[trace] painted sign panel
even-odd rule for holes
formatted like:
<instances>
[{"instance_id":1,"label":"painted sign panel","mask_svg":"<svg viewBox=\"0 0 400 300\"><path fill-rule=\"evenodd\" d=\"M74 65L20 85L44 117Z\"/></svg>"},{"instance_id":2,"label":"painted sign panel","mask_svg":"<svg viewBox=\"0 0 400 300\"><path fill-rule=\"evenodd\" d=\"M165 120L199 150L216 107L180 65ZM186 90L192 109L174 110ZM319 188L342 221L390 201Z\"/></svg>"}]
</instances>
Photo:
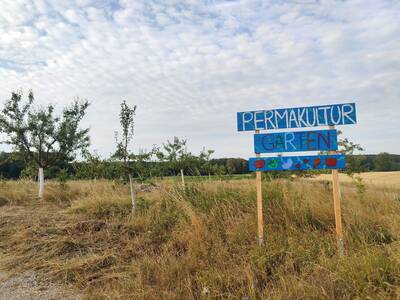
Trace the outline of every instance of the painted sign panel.
<instances>
[{"instance_id":1,"label":"painted sign panel","mask_svg":"<svg viewBox=\"0 0 400 300\"><path fill-rule=\"evenodd\" d=\"M297 170L328 169L341 169L345 168L345 156L342 154L335 154L333 155L326 155L304 156L271 157L265 158L250 158L249 165L250 171L282 171L289 170L293 171Z\"/></svg>"},{"instance_id":2,"label":"painted sign panel","mask_svg":"<svg viewBox=\"0 0 400 300\"><path fill-rule=\"evenodd\" d=\"M337 150L338 147L337 142L337 134L336 130L318 130L314 131L308 131L286 132L262 134L254 134L254 145L255 153L266 153L287 152L310 151L316 151Z\"/></svg>"},{"instance_id":3,"label":"painted sign panel","mask_svg":"<svg viewBox=\"0 0 400 300\"><path fill-rule=\"evenodd\" d=\"M323 126L338 125L356 124L356 110L355 103L345 103L343 104L337 104L317 106L290 108L267 110L240 112L237 113L237 127L238 131L248 131L273 129L297 128Z\"/></svg>"}]
</instances>

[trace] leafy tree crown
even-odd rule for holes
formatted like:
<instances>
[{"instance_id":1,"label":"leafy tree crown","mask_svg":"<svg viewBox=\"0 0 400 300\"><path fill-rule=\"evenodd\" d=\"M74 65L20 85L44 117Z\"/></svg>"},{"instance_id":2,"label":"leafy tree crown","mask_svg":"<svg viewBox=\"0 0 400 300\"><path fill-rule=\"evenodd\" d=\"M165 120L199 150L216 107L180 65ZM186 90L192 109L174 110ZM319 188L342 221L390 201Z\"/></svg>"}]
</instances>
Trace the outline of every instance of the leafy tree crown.
<instances>
[{"instance_id":1,"label":"leafy tree crown","mask_svg":"<svg viewBox=\"0 0 400 300\"><path fill-rule=\"evenodd\" d=\"M6 102L3 108L0 112L0 131L4 133L8 137L2 143L12 145L18 153L22 155L28 160L35 162L38 166L43 168L54 164L60 161L70 161L76 158L78 150L84 150L90 145L89 128L81 129L79 125L84 116L89 105L89 101L76 99L72 104L64 109L61 116L55 116L55 108L52 104L45 106L34 107L34 96L32 91L29 92L27 101L23 101L22 92L12 92L11 98Z\"/></svg>"}]
</instances>

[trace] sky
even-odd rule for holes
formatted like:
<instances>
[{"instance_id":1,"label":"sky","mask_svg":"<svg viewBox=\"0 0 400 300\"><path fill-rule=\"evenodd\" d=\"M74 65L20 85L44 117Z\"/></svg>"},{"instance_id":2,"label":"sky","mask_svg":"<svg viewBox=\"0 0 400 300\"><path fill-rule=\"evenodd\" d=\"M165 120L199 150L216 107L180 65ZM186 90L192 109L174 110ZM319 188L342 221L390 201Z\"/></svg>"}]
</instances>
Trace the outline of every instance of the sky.
<instances>
[{"instance_id":1,"label":"sky","mask_svg":"<svg viewBox=\"0 0 400 300\"><path fill-rule=\"evenodd\" d=\"M6 101L14 90L33 91L38 105L53 104L60 110L77 97L90 100L91 105L81 126L90 127L91 149L106 157L115 150L115 131L119 130L119 111L122 100L137 107L133 150L148 149L176 136L187 139L188 150L198 154L203 147L215 150L214 157L250 157L254 153L252 132L237 132L236 113L243 111L352 102L356 102L358 125L337 126L351 141L361 144L368 153L390 152L400 154L400 1L325 1L303 0L292 1L214 0L161 1L143 0L0 0L0 103Z\"/></svg>"}]
</instances>

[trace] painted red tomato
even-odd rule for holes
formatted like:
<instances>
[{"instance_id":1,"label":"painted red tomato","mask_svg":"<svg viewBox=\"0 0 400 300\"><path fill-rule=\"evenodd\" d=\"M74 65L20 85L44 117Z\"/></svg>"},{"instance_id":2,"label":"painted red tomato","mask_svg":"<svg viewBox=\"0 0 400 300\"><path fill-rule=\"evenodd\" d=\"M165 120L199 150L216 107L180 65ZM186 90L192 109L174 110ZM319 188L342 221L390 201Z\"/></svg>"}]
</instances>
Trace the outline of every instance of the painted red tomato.
<instances>
[{"instance_id":1,"label":"painted red tomato","mask_svg":"<svg viewBox=\"0 0 400 300\"><path fill-rule=\"evenodd\" d=\"M330 157L326 158L326 165L329 167L333 167L337 165L337 158L328 158Z\"/></svg>"},{"instance_id":2,"label":"painted red tomato","mask_svg":"<svg viewBox=\"0 0 400 300\"><path fill-rule=\"evenodd\" d=\"M254 163L254 164L257 169L263 168L265 165L265 161L263 160L256 160Z\"/></svg>"}]
</instances>

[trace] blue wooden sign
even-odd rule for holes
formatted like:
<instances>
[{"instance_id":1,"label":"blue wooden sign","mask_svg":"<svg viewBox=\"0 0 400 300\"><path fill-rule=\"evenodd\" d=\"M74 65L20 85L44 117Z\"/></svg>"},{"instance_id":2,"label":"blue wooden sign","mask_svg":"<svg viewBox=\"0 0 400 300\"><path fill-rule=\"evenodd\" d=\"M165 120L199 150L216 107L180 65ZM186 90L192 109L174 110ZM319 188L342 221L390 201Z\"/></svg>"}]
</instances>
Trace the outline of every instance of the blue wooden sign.
<instances>
[{"instance_id":1,"label":"blue wooden sign","mask_svg":"<svg viewBox=\"0 0 400 300\"><path fill-rule=\"evenodd\" d=\"M249 163L250 171L282 171L289 170L293 171L298 170L306 170L333 169L341 169L345 168L345 156L342 154L334 154L332 155L299 156L276 157L260 158L250 158Z\"/></svg>"},{"instance_id":2,"label":"blue wooden sign","mask_svg":"<svg viewBox=\"0 0 400 300\"><path fill-rule=\"evenodd\" d=\"M307 131L285 132L261 134L254 134L254 145L255 153L265 153L288 152L311 151L318 151L337 150L338 147L337 142L337 134L336 130L319 130L315 131Z\"/></svg>"},{"instance_id":3,"label":"blue wooden sign","mask_svg":"<svg viewBox=\"0 0 400 300\"><path fill-rule=\"evenodd\" d=\"M355 103L345 103L343 104L337 104L317 106L290 108L267 110L240 112L237 113L237 127L238 131L248 131L273 129L297 128L323 126L338 125L357 124Z\"/></svg>"}]
</instances>

